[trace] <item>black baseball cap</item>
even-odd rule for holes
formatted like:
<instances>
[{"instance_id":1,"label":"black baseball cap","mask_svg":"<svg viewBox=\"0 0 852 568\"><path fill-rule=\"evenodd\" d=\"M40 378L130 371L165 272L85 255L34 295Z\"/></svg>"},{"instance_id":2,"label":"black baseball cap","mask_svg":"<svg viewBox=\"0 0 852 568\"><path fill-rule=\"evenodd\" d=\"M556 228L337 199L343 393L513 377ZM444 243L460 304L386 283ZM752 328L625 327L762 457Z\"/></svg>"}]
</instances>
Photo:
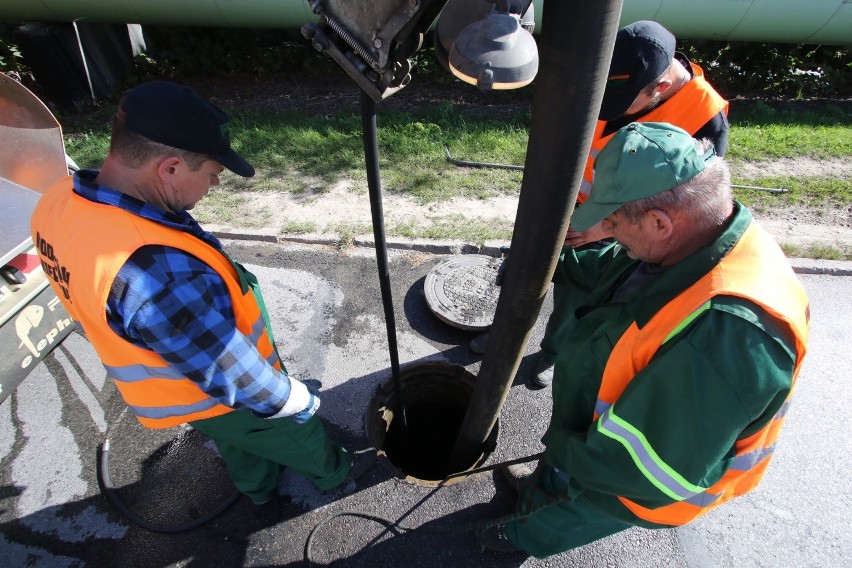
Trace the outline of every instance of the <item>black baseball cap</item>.
<instances>
[{"instance_id":1,"label":"black baseball cap","mask_svg":"<svg viewBox=\"0 0 852 568\"><path fill-rule=\"evenodd\" d=\"M619 118L625 113L642 90L657 78L671 65L675 52L675 36L656 21L642 20L623 27L617 33L605 91L599 115L600 120L610 121Z\"/></svg>"},{"instance_id":2,"label":"black baseball cap","mask_svg":"<svg viewBox=\"0 0 852 568\"><path fill-rule=\"evenodd\" d=\"M123 95L119 105L124 113L124 125L127 129L155 142L188 151L207 155L241 177L252 177L255 173L254 168L231 148L228 116L220 109L189 88L166 81L150 81L127 90Z\"/></svg>"}]
</instances>

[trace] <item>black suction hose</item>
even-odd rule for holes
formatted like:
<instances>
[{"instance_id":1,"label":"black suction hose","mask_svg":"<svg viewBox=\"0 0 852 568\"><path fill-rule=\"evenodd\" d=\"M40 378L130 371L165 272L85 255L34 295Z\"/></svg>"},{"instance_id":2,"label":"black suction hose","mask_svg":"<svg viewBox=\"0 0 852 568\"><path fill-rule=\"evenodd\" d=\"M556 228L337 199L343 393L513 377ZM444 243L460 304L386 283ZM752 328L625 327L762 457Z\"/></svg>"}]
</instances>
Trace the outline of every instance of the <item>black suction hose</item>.
<instances>
[{"instance_id":1,"label":"black suction hose","mask_svg":"<svg viewBox=\"0 0 852 568\"><path fill-rule=\"evenodd\" d=\"M208 522L221 514L231 506L242 494L236 490L231 496L218 506L206 514L185 523L178 525L168 526L158 525L142 517L133 511L123 502L112 484L109 472L109 461L110 441L108 436L98 448L97 458L98 466L97 471L98 483L101 491L118 510L131 521L141 527L153 532L166 533L175 533L184 532L198 527Z\"/></svg>"},{"instance_id":2,"label":"black suction hose","mask_svg":"<svg viewBox=\"0 0 852 568\"><path fill-rule=\"evenodd\" d=\"M318 532L336 518L345 516L361 518L381 524L396 535L414 532L437 535L454 535L473 531L480 534L489 528L501 524L526 518L537 512L553 505L569 502L571 498L566 495L553 495L534 508L513 513L501 517L465 523L444 528L430 529L422 526L416 527L401 524L399 520L394 520L383 516L351 510L339 511L325 518L312 529L305 544L304 551L305 561L310 565L316 565L313 556L313 550L314 540ZM445 476L444 481L448 481L455 477L466 476L493 470L515 464L541 460L544 456L544 452L468 470ZM440 489L441 484L434 490Z\"/></svg>"},{"instance_id":3,"label":"black suction hose","mask_svg":"<svg viewBox=\"0 0 852 568\"><path fill-rule=\"evenodd\" d=\"M392 376L398 413L406 432L408 424L402 389L396 332L395 319L390 282L386 240L384 225L379 168L376 116L376 102L362 89L360 99L363 140L374 236L379 279L387 331Z\"/></svg>"}]
</instances>

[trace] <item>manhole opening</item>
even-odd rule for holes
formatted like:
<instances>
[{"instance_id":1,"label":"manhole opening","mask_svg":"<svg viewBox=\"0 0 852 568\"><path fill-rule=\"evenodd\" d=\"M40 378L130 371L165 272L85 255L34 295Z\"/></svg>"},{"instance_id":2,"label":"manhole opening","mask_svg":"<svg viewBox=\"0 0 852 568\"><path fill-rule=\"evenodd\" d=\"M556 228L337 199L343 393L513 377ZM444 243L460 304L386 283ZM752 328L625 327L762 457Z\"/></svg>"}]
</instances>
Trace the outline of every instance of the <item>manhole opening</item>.
<instances>
[{"instance_id":1,"label":"manhole opening","mask_svg":"<svg viewBox=\"0 0 852 568\"><path fill-rule=\"evenodd\" d=\"M416 484L431 485L457 482L465 476L455 476L445 481L447 475L461 473L449 471L449 462L472 395L475 377L462 367L445 363L433 362L409 366L402 369L400 375L406 407L407 427L395 417L396 401L394 386L390 379L381 385L372 399L367 419L367 433L373 444L379 449L382 460L396 475ZM473 458L464 471L480 466L495 448L498 428L496 424L482 454Z\"/></svg>"},{"instance_id":2,"label":"manhole opening","mask_svg":"<svg viewBox=\"0 0 852 568\"><path fill-rule=\"evenodd\" d=\"M449 471L449 461L464 418L466 407L446 404L433 401L410 405L406 408L407 428L403 426L402 420L394 420L389 424L384 443L384 451L389 461L403 472L415 478L426 480L440 480L454 472Z\"/></svg>"}]
</instances>

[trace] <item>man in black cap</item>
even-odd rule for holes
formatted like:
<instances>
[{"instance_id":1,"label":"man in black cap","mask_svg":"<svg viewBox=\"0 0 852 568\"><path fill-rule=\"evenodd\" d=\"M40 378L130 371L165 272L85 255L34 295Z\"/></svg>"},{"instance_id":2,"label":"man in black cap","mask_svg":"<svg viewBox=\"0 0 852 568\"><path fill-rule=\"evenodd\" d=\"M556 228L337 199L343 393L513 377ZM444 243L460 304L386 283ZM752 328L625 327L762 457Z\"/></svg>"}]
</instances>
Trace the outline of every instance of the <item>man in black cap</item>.
<instances>
[{"instance_id":1,"label":"man in black cap","mask_svg":"<svg viewBox=\"0 0 852 568\"><path fill-rule=\"evenodd\" d=\"M275 492L283 465L311 479L322 490L332 489L366 472L375 461L375 451L351 452L330 441L316 412L320 403L316 381L299 381L289 376L280 359L256 278L224 253L218 239L202 229L188 211L217 184L224 167L243 177L254 176L254 168L232 149L226 114L190 89L166 81L152 81L124 92L113 120L109 153L100 170L82 170L55 183L42 197L32 217L32 235L51 285L73 318L79 322L130 409L146 428L166 428L186 423L213 438L237 488L258 505L267 502Z\"/></svg>"},{"instance_id":2,"label":"man in black cap","mask_svg":"<svg viewBox=\"0 0 852 568\"><path fill-rule=\"evenodd\" d=\"M578 197L578 209L593 191L593 161L617 130L631 122L660 122L673 124L687 131L697 139L707 138L713 143L719 156L724 156L727 145L728 127L727 115L728 103L705 81L702 69L675 50L675 36L658 22L642 20L621 28L617 34L604 95L594 136ZM569 295L555 285L554 290L554 308L541 343L541 350L534 372L526 383L533 388L549 387L553 377L553 366L559 347L573 320L569 313L575 308ZM566 245L574 248L601 246L609 236L599 223L582 231L570 227L565 240ZM484 334L471 341L471 350L483 353L488 335Z\"/></svg>"}]
</instances>

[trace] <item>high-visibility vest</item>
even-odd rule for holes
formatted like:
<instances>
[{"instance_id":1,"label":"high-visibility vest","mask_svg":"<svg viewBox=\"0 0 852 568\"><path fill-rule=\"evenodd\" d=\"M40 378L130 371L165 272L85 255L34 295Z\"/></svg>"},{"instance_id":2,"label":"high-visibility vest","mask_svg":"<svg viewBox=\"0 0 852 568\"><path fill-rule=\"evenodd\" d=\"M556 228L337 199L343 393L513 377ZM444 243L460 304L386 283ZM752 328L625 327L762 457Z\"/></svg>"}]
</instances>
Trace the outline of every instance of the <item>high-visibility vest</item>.
<instances>
[{"instance_id":1,"label":"high-visibility vest","mask_svg":"<svg viewBox=\"0 0 852 568\"><path fill-rule=\"evenodd\" d=\"M693 135L724 109L727 114L728 104L709 84L704 77L703 70L698 65L690 63L694 77L662 104L635 121L640 122L656 122L669 123L682 129ZM583 203L592 192L594 173L594 162L600 152L616 132L603 136L607 122L598 120L578 195L578 202Z\"/></svg>"},{"instance_id":2,"label":"high-visibility vest","mask_svg":"<svg viewBox=\"0 0 852 568\"><path fill-rule=\"evenodd\" d=\"M751 222L739 241L717 266L667 304L640 330L635 321L618 340L609 357L605 367L594 414L597 430L623 444L644 476L675 502L655 509L646 508L623 496L618 499L638 517L651 522L666 525L682 525L726 501L750 490L758 484L770 460L790 399L789 395L781 409L765 427L751 435L736 440L734 447L735 457L722 477L710 487L703 488L691 484L665 465L644 439L617 416L618 400L627 385L651 361L657 350L710 308L713 297L719 295L743 297L760 306L795 338L796 360L792 380L794 386L804 358L809 327L809 308L804 289L777 244L755 221Z\"/></svg>"},{"instance_id":3,"label":"high-visibility vest","mask_svg":"<svg viewBox=\"0 0 852 568\"><path fill-rule=\"evenodd\" d=\"M122 396L142 424L150 428L164 428L227 413L235 409L218 402L153 351L133 344L116 334L107 323L105 306L115 276L134 251L145 245L162 245L183 250L201 260L222 277L231 296L237 329L254 343L262 356L276 369L281 369L281 363L268 331L262 308L238 267L222 252L193 236L146 219L114 206L93 202L74 193L72 181L69 176L53 184L41 198L32 216L32 235L49 281L63 305L83 329Z\"/></svg>"}]
</instances>

